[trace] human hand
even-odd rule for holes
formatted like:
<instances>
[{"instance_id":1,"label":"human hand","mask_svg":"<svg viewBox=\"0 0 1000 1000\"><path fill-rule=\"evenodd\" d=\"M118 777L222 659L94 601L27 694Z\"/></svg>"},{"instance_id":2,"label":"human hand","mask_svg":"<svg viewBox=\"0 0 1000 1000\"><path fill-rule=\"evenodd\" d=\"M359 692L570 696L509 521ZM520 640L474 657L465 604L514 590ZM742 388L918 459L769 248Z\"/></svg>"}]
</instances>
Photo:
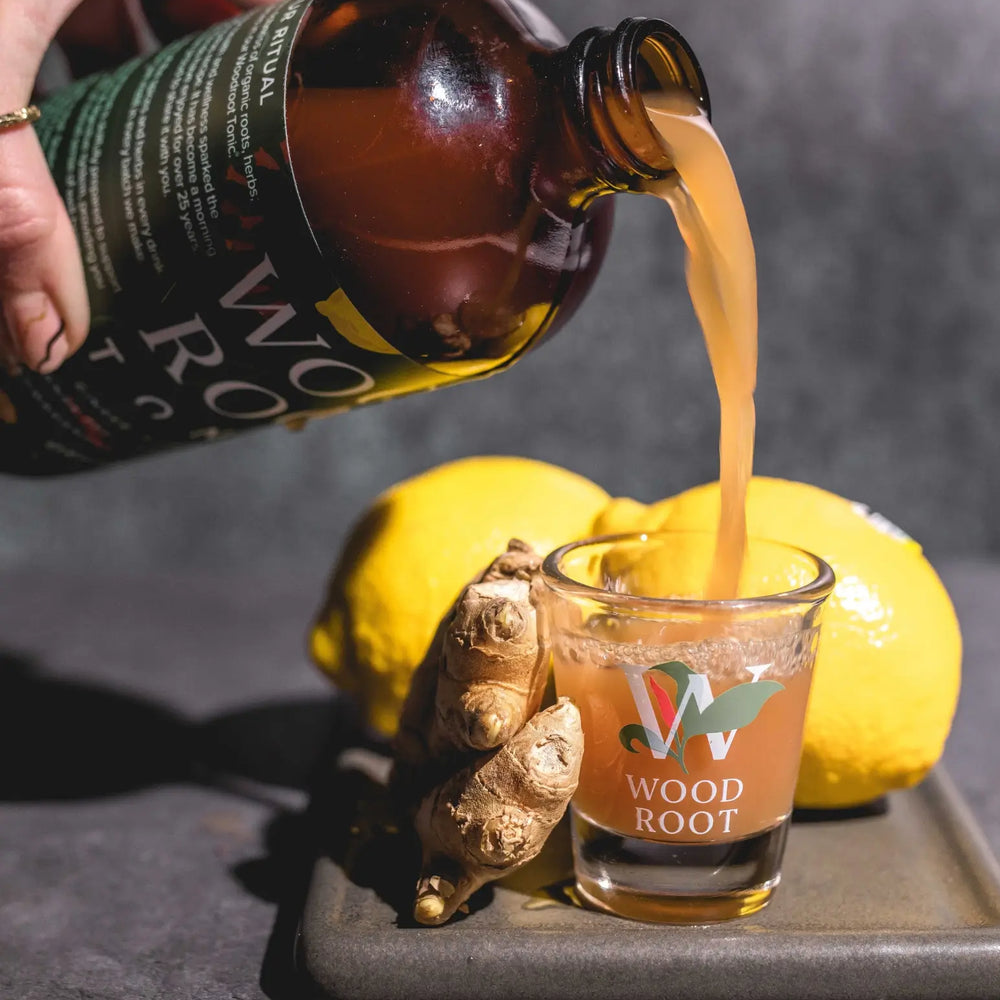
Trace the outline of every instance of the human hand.
<instances>
[{"instance_id":1,"label":"human hand","mask_svg":"<svg viewBox=\"0 0 1000 1000\"><path fill-rule=\"evenodd\" d=\"M38 139L30 125L20 125L0 131L0 317L3 327L0 336L4 358L10 368L20 363L42 372L52 371L84 340L89 324L89 309L81 259L69 218L51 177ZM77 5L79 0L0 0L0 37L3 41L4 58L0 63L0 111L13 111L29 104L42 58L63 22Z\"/></svg>"},{"instance_id":2,"label":"human hand","mask_svg":"<svg viewBox=\"0 0 1000 1000\"><path fill-rule=\"evenodd\" d=\"M37 135L28 123L0 129L0 362L13 369L22 364L45 374L55 370L86 339L90 318L83 266L69 217L50 174ZM4 53L0 65L0 112L14 111L30 104L38 72L47 49L57 36L75 76L114 65L149 46L150 32L139 0L0 0L0 37ZM183 30L193 30L245 9L271 0L159 0L160 13L169 19L175 14Z\"/></svg>"},{"instance_id":3,"label":"human hand","mask_svg":"<svg viewBox=\"0 0 1000 1000\"><path fill-rule=\"evenodd\" d=\"M440 626L425 660L414 674L395 743L391 788L400 809L411 817L422 846L421 870L415 893L414 918L420 923L436 925L446 922L478 888L517 869L536 856L562 815L577 785L583 752L583 737L578 709L566 698L539 712L546 685L549 655L536 618L541 560L526 544L514 540L477 581L467 586Z\"/></svg>"}]
</instances>

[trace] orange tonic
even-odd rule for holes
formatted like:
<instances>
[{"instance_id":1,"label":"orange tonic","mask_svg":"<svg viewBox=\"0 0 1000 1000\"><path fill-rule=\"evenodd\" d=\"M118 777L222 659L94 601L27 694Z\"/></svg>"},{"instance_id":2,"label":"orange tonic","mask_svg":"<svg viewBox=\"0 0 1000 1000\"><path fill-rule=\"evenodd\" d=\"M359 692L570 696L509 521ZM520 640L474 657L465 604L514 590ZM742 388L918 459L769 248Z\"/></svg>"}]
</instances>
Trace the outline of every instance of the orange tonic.
<instances>
[{"instance_id":1,"label":"orange tonic","mask_svg":"<svg viewBox=\"0 0 1000 1000\"><path fill-rule=\"evenodd\" d=\"M730 600L708 600L690 587L693 579L705 581L714 556L713 533L664 532L579 542L556 551L544 563L547 592L543 616L559 695L569 696L580 710L586 744L579 786L573 802L575 868L579 892L591 903L620 914L650 920L701 922L752 913L766 904L777 882L796 780L822 604L833 585L832 571L821 559L781 543L749 540L743 576L745 592Z\"/></svg>"},{"instance_id":2,"label":"orange tonic","mask_svg":"<svg viewBox=\"0 0 1000 1000\"><path fill-rule=\"evenodd\" d=\"M686 272L690 298L705 340L720 403L719 449L721 506L715 555L710 571L707 596L715 598L733 597L738 588L746 541L745 500L753 466L758 327L756 267L755 254L745 210L730 162L702 104L687 90L675 88L644 95L643 107L673 161L674 171L663 179L648 183L647 190L669 204L687 249Z\"/></svg>"}]
</instances>

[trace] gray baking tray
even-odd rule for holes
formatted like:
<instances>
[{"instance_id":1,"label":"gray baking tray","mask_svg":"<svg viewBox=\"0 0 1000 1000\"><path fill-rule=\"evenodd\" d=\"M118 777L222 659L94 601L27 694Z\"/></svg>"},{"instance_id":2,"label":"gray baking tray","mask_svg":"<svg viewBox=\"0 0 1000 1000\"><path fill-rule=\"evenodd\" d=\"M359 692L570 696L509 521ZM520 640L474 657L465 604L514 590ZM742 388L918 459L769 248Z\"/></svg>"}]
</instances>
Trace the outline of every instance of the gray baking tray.
<instances>
[{"instance_id":1,"label":"gray baking tray","mask_svg":"<svg viewBox=\"0 0 1000 1000\"><path fill-rule=\"evenodd\" d=\"M565 881L569 844L557 838L548 854L508 881L478 894L468 915L442 928L418 928L409 920L412 848L402 836L385 833L369 814L375 784L358 771L337 788L337 804L368 803L331 838L328 853L316 862L300 926L299 965L311 992L320 997L398 1000L554 1000L676 998L687 1000L825 1000L829 998L923 1000L1000 998L1000 868L951 780L939 767L916 789L891 794L877 809L838 815L810 814L797 818L789 837L782 884L769 908L752 917L715 926L681 927L636 923L575 907Z\"/></svg>"}]
</instances>

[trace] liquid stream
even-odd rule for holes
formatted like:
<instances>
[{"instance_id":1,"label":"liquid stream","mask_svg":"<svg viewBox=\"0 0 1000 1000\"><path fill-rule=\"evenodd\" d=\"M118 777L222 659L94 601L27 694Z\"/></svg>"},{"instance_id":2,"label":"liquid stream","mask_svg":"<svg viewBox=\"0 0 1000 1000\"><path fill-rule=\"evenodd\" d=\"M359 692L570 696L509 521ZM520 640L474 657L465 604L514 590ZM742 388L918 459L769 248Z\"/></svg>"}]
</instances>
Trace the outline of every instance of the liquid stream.
<instances>
[{"instance_id":1,"label":"liquid stream","mask_svg":"<svg viewBox=\"0 0 1000 1000\"><path fill-rule=\"evenodd\" d=\"M670 205L687 249L686 273L690 297L704 335L720 401L720 471L721 503L714 559L704 593L709 600L737 597L746 544L746 494L752 472L755 424L754 394L757 362L757 301L755 256L746 215L730 163L706 115L691 95L680 91L646 96L644 103L650 119L671 152L677 175L647 188Z\"/></svg>"}]
</instances>

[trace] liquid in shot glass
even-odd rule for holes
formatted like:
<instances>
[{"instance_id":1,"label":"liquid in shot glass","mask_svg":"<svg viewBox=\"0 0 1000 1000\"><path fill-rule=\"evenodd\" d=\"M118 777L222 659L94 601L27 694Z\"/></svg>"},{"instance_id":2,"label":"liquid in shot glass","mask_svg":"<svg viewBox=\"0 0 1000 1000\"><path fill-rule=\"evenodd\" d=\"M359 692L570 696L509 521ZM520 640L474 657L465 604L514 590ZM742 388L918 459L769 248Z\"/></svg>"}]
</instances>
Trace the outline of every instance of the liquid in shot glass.
<instances>
[{"instance_id":1,"label":"liquid in shot glass","mask_svg":"<svg viewBox=\"0 0 1000 1000\"><path fill-rule=\"evenodd\" d=\"M574 863L578 891L590 905L630 918L685 923L716 921L752 913L766 905L778 883L800 757L804 720L818 641L821 609L835 581L828 565L816 556L782 543L750 539L738 596L730 600L703 600L714 549L714 532L665 532L596 539L567 545L548 556L544 570L547 589L543 617L552 654L557 694L569 696L580 710L586 744L579 786L572 803Z\"/></svg>"}]
</instances>

